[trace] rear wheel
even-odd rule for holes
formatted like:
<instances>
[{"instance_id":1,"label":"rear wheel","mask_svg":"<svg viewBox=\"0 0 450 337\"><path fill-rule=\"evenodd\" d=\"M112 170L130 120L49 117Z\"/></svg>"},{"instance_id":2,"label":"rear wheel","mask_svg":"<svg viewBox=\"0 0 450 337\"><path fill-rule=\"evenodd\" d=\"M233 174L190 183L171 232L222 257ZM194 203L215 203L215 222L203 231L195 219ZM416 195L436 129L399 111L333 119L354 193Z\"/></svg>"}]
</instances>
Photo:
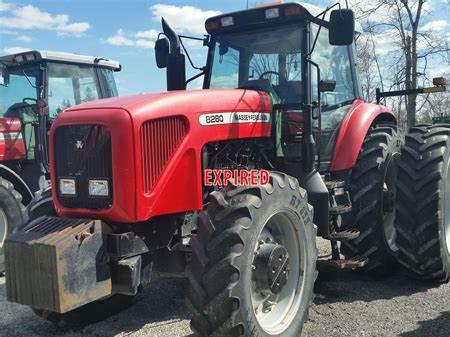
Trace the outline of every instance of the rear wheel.
<instances>
[{"instance_id":1,"label":"rear wheel","mask_svg":"<svg viewBox=\"0 0 450 337\"><path fill-rule=\"evenodd\" d=\"M441 281L448 281L450 273L450 125L426 125L412 128L406 138L399 167L399 172L397 202L397 215L395 226L398 233L397 244L399 248L398 261L420 278Z\"/></svg>"},{"instance_id":2,"label":"rear wheel","mask_svg":"<svg viewBox=\"0 0 450 337\"><path fill-rule=\"evenodd\" d=\"M195 312L190 325L201 336L253 336L262 337L275 336L298 337L307 318L307 313L313 297L313 288L316 275L316 230L312 221L312 208L307 203L306 192L300 188L296 179L275 172L271 174L269 185L261 186L250 186L225 189L211 193L207 204L200 216L198 234L192 240L193 257L188 272L190 283L189 298Z\"/></svg>"},{"instance_id":3,"label":"rear wheel","mask_svg":"<svg viewBox=\"0 0 450 337\"><path fill-rule=\"evenodd\" d=\"M395 127L376 127L371 129L366 137L356 164L352 171L351 177L350 190L356 227L360 232L360 237L342 243L342 252L347 257L362 256L368 258L368 264L365 268L366 271L377 272L390 272L387 268L394 260L391 255L398 250L395 243L396 235L394 227L395 209L394 205L396 191L397 163L400 156L400 142Z\"/></svg>"},{"instance_id":4,"label":"rear wheel","mask_svg":"<svg viewBox=\"0 0 450 337\"><path fill-rule=\"evenodd\" d=\"M25 206L22 203L22 196L19 192L15 190L13 184L9 181L1 177L0 178L0 274L4 273L5 266L4 261L4 244L6 239L9 234L13 233L20 228L26 223L28 218Z\"/></svg>"}]
</instances>

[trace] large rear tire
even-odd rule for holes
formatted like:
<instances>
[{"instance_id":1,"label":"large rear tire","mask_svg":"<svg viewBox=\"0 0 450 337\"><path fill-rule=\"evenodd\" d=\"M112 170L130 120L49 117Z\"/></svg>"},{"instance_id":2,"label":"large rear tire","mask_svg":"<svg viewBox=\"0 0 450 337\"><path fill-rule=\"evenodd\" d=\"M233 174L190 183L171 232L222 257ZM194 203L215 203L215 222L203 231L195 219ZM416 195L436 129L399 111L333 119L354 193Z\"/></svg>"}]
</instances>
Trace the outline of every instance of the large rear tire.
<instances>
[{"instance_id":1,"label":"large rear tire","mask_svg":"<svg viewBox=\"0 0 450 337\"><path fill-rule=\"evenodd\" d=\"M395 226L398 233L397 244L399 249L398 256L398 261L417 276L423 279L442 281L448 281L450 274L450 146L450 125L425 125L412 128L406 138L399 167L397 202L397 215Z\"/></svg>"},{"instance_id":2,"label":"large rear tire","mask_svg":"<svg viewBox=\"0 0 450 337\"><path fill-rule=\"evenodd\" d=\"M3 274L5 270L4 255L4 244L7 236L13 233L23 226L27 222L28 218L26 209L22 202L22 195L14 189L14 185L9 181L1 177L0 178L0 274Z\"/></svg>"},{"instance_id":3,"label":"large rear tire","mask_svg":"<svg viewBox=\"0 0 450 337\"><path fill-rule=\"evenodd\" d=\"M208 336L234 337L243 336L267 337L272 336L298 337L307 318L308 310L313 298L313 286L317 275L316 268L317 251L316 244L316 229L313 223L312 207L308 205L306 191L300 188L297 180L281 173L272 172L268 185L227 188L211 193L204 210L200 215L198 233L192 240L192 261L188 270L190 288L188 296L195 312L190 325L201 337Z\"/></svg>"},{"instance_id":4,"label":"large rear tire","mask_svg":"<svg viewBox=\"0 0 450 337\"><path fill-rule=\"evenodd\" d=\"M355 228L360 231L360 236L356 239L342 242L342 252L347 257L362 256L368 258L368 264L363 270L375 273L385 273L390 271L390 267L395 260L392 256L397 250L395 243L396 234L394 228L395 209L394 205L396 189L397 163L400 153L401 144L395 126L373 127L368 133L364 142L356 164L351 173L350 192L352 200L354 218L356 222Z\"/></svg>"}]
</instances>

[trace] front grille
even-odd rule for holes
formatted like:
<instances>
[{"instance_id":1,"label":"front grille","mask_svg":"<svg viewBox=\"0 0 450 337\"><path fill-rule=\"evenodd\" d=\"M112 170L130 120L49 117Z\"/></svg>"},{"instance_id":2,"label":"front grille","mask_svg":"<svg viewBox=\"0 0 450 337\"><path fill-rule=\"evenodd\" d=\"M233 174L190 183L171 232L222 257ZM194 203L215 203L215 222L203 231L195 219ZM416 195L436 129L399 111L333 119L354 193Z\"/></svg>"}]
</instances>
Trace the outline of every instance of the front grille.
<instances>
[{"instance_id":1,"label":"front grille","mask_svg":"<svg viewBox=\"0 0 450 337\"><path fill-rule=\"evenodd\" d=\"M149 121L143 124L140 132L141 142L142 164L143 188L145 193L150 193L168 161L187 132L187 127L185 121L180 117L173 117Z\"/></svg>"},{"instance_id":2,"label":"front grille","mask_svg":"<svg viewBox=\"0 0 450 337\"><path fill-rule=\"evenodd\" d=\"M64 206L70 208L105 209L111 207L113 195L112 176L112 161L111 138L110 132L105 126L97 125L76 125L72 126L63 126L58 128L55 132L54 138L55 162L55 171L57 182L58 200ZM89 179L95 179L108 180L109 190L109 197L95 197L89 195ZM61 195L59 181L62 178L76 179L76 196Z\"/></svg>"}]
</instances>

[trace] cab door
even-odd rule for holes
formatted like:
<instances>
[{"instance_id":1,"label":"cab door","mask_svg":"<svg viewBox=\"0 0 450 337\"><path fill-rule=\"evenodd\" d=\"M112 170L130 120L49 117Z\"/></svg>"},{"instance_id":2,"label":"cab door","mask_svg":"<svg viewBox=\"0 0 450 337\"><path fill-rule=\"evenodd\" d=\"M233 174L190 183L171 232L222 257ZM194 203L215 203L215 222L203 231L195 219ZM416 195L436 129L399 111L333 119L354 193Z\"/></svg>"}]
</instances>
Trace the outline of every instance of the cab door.
<instances>
[{"instance_id":1,"label":"cab door","mask_svg":"<svg viewBox=\"0 0 450 337\"><path fill-rule=\"evenodd\" d=\"M321 93L321 105L322 109L321 118L321 123L315 120L315 127L318 134L320 135L317 140L320 152L321 166L326 168L330 164L334 148L340 125L350 110L356 98L360 97L359 81L356 76L356 66L353 56L353 46L333 46L329 44L328 37L328 30L323 26L319 34L315 48L312 55L312 60L320 66L321 80L332 80L336 82L336 89L332 92ZM318 95L317 69L312 66L312 102L318 102ZM313 38L317 35L318 25L312 24Z\"/></svg>"}]
</instances>

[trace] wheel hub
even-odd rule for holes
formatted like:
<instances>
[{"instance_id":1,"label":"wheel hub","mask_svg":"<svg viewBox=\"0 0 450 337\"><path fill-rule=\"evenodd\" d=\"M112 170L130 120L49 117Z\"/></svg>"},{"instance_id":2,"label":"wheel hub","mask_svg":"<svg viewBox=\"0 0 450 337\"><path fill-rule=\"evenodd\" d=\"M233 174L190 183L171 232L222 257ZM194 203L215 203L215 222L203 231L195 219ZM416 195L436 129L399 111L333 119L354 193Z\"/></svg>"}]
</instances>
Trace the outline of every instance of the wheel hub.
<instances>
[{"instance_id":1,"label":"wheel hub","mask_svg":"<svg viewBox=\"0 0 450 337\"><path fill-rule=\"evenodd\" d=\"M289 258L287 249L281 245L273 242L269 242L260 245L256 253L254 264L255 269L253 274L256 283L256 287L261 293L268 294L279 294L287 283L289 274Z\"/></svg>"}]
</instances>

